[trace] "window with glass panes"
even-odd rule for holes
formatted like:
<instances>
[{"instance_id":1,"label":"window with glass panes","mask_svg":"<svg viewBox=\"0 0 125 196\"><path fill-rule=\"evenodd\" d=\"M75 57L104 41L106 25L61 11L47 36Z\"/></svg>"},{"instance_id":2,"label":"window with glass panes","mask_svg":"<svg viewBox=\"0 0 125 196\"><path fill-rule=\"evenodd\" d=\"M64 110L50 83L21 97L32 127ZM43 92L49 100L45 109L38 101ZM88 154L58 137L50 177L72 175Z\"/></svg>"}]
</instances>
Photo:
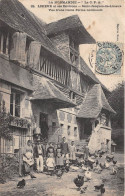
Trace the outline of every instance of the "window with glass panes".
<instances>
[{"instance_id":1,"label":"window with glass panes","mask_svg":"<svg viewBox=\"0 0 125 196\"><path fill-rule=\"evenodd\" d=\"M14 116L20 117L20 96L21 96L19 92L13 91L12 92L10 98L10 113L13 117Z\"/></svg>"}]
</instances>

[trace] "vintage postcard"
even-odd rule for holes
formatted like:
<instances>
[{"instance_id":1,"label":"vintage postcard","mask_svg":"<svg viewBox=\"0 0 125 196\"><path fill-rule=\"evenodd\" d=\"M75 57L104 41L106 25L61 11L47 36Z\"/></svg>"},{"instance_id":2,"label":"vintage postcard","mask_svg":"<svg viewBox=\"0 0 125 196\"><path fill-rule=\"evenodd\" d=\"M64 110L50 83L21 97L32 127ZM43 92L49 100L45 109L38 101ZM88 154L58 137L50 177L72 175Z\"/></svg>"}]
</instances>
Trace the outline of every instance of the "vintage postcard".
<instances>
[{"instance_id":1,"label":"vintage postcard","mask_svg":"<svg viewBox=\"0 0 125 196\"><path fill-rule=\"evenodd\" d=\"M0 0L0 196L7 196L77 196L81 195L90 196L124 196L124 77L125 73L124 60L124 0Z\"/></svg>"}]
</instances>

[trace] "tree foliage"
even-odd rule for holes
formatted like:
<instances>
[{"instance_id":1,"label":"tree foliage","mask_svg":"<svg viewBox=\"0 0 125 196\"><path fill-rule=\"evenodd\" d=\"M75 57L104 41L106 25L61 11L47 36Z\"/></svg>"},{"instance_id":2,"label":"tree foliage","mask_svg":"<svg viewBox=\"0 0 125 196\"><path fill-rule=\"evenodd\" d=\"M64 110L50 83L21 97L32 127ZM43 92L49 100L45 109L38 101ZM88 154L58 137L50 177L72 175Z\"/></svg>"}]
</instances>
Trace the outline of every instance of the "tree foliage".
<instances>
[{"instance_id":1,"label":"tree foliage","mask_svg":"<svg viewBox=\"0 0 125 196\"><path fill-rule=\"evenodd\" d=\"M10 122L10 114L8 113L6 113L5 102L4 100L0 102L0 137L4 137L3 138L11 140L12 139L12 135L11 135L9 126Z\"/></svg>"},{"instance_id":2,"label":"tree foliage","mask_svg":"<svg viewBox=\"0 0 125 196\"><path fill-rule=\"evenodd\" d=\"M123 128L124 126L124 82L120 83L119 83L117 87L113 90L111 94L109 95L108 100L112 108L115 110L116 114L112 115L111 117L112 123L112 127L115 128Z\"/></svg>"}]
</instances>

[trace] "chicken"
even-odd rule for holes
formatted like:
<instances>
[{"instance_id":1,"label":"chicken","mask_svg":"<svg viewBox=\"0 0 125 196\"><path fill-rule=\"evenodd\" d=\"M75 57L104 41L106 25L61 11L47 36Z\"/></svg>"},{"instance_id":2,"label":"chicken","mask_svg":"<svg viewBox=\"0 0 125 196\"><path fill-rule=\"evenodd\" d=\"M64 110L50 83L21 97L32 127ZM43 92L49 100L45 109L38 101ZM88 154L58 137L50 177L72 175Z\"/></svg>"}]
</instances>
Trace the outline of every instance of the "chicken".
<instances>
[{"instance_id":1,"label":"chicken","mask_svg":"<svg viewBox=\"0 0 125 196\"><path fill-rule=\"evenodd\" d=\"M96 173L100 174L102 170L102 169L98 163L97 167L94 168L95 173Z\"/></svg>"},{"instance_id":2,"label":"chicken","mask_svg":"<svg viewBox=\"0 0 125 196\"><path fill-rule=\"evenodd\" d=\"M91 169L93 169L93 166L95 162L96 161L90 158L89 159L85 161L85 165L86 165Z\"/></svg>"},{"instance_id":3,"label":"chicken","mask_svg":"<svg viewBox=\"0 0 125 196\"><path fill-rule=\"evenodd\" d=\"M95 166L99 165L99 161L97 159L95 164L97 165Z\"/></svg>"},{"instance_id":4,"label":"chicken","mask_svg":"<svg viewBox=\"0 0 125 196\"><path fill-rule=\"evenodd\" d=\"M110 165L109 162L105 161L105 168L108 169L109 169Z\"/></svg>"},{"instance_id":5,"label":"chicken","mask_svg":"<svg viewBox=\"0 0 125 196\"><path fill-rule=\"evenodd\" d=\"M87 167L83 165L82 164L82 169L83 171L87 171Z\"/></svg>"},{"instance_id":6,"label":"chicken","mask_svg":"<svg viewBox=\"0 0 125 196\"><path fill-rule=\"evenodd\" d=\"M105 169L105 164L100 163L99 165L102 170Z\"/></svg>"},{"instance_id":7,"label":"chicken","mask_svg":"<svg viewBox=\"0 0 125 196\"><path fill-rule=\"evenodd\" d=\"M104 187L104 184L100 184L102 185L98 185L94 186L95 190L96 191L102 190L100 189Z\"/></svg>"},{"instance_id":8,"label":"chicken","mask_svg":"<svg viewBox=\"0 0 125 196\"><path fill-rule=\"evenodd\" d=\"M109 162L113 161L114 157L113 155L107 155L106 158L107 161Z\"/></svg>"},{"instance_id":9,"label":"chicken","mask_svg":"<svg viewBox=\"0 0 125 196\"><path fill-rule=\"evenodd\" d=\"M56 173L57 178L61 178L63 174L63 171L61 170L57 170Z\"/></svg>"},{"instance_id":10,"label":"chicken","mask_svg":"<svg viewBox=\"0 0 125 196\"><path fill-rule=\"evenodd\" d=\"M78 177L74 179L74 182L76 186L77 186L80 191L81 187L82 185L83 187L84 182L84 176L82 176L78 175Z\"/></svg>"},{"instance_id":11,"label":"chicken","mask_svg":"<svg viewBox=\"0 0 125 196\"><path fill-rule=\"evenodd\" d=\"M25 180L23 178L22 180L18 182L17 187L18 188L24 188L24 187L26 184Z\"/></svg>"},{"instance_id":12,"label":"chicken","mask_svg":"<svg viewBox=\"0 0 125 196\"><path fill-rule=\"evenodd\" d=\"M91 172L87 169L86 173L85 171L85 176L87 180L91 180L92 179L91 174Z\"/></svg>"},{"instance_id":13,"label":"chicken","mask_svg":"<svg viewBox=\"0 0 125 196\"><path fill-rule=\"evenodd\" d=\"M82 188L80 192L82 194L83 192L84 194L87 189L88 185L87 185L83 187Z\"/></svg>"},{"instance_id":14,"label":"chicken","mask_svg":"<svg viewBox=\"0 0 125 196\"><path fill-rule=\"evenodd\" d=\"M70 166L70 169L74 171L76 171L80 168L75 166L74 166Z\"/></svg>"},{"instance_id":15,"label":"chicken","mask_svg":"<svg viewBox=\"0 0 125 196\"><path fill-rule=\"evenodd\" d=\"M103 185L100 190L101 194L101 196L105 193L105 189Z\"/></svg>"},{"instance_id":16,"label":"chicken","mask_svg":"<svg viewBox=\"0 0 125 196\"><path fill-rule=\"evenodd\" d=\"M105 154L106 153L102 151L98 153L101 155L101 156Z\"/></svg>"},{"instance_id":17,"label":"chicken","mask_svg":"<svg viewBox=\"0 0 125 196\"><path fill-rule=\"evenodd\" d=\"M113 160L113 164L116 165L117 161Z\"/></svg>"},{"instance_id":18,"label":"chicken","mask_svg":"<svg viewBox=\"0 0 125 196\"><path fill-rule=\"evenodd\" d=\"M37 177L32 174L30 174L31 179L33 179Z\"/></svg>"},{"instance_id":19,"label":"chicken","mask_svg":"<svg viewBox=\"0 0 125 196\"><path fill-rule=\"evenodd\" d=\"M65 172L68 173L69 171L69 165L66 165L65 168Z\"/></svg>"},{"instance_id":20,"label":"chicken","mask_svg":"<svg viewBox=\"0 0 125 196\"><path fill-rule=\"evenodd\" d=\"M114 175L118 172L117 171L113 166L112 170L112 174L111 172L110 175Z\"/></svg>"}]
</instances>

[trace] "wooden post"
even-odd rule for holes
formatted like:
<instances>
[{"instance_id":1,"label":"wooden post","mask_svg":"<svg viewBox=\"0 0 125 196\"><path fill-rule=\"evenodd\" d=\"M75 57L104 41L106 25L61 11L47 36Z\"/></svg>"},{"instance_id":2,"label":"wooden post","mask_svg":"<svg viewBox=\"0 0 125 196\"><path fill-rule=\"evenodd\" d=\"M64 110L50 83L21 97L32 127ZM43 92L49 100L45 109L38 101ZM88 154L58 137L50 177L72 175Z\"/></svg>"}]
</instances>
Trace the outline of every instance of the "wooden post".
<instances>
[{"instance_id":1,"label":"wooden post","mask_svg":"<svg viewBox=\"0 0 125 196\"><path fill-rule=\"evenodd\" d=\"M6 43L6 53L8 56L9 50L9 33L7 34Z\"/></svg>"},{"instance_id":2,"label":"wooden post","mask_svg":"<svg viewBox=\"0 0 125 196\"><path fill-rule=\"evenodd\" d=\"M21 149L22 151L21 146L21 136L19 134L19 176L22 176L22 156Z\"/></svg>"},{"instance_id":3,"label":"wooden post","mask_svg":"<svg viewBox=\"0 0 125 196\"><path fill-rule=\"evenodd\" d=\"M1 47L0 50L2 54L3 52L3 47L4 37L2 32L1 39Z\"/></svg>"}]
</instances>

